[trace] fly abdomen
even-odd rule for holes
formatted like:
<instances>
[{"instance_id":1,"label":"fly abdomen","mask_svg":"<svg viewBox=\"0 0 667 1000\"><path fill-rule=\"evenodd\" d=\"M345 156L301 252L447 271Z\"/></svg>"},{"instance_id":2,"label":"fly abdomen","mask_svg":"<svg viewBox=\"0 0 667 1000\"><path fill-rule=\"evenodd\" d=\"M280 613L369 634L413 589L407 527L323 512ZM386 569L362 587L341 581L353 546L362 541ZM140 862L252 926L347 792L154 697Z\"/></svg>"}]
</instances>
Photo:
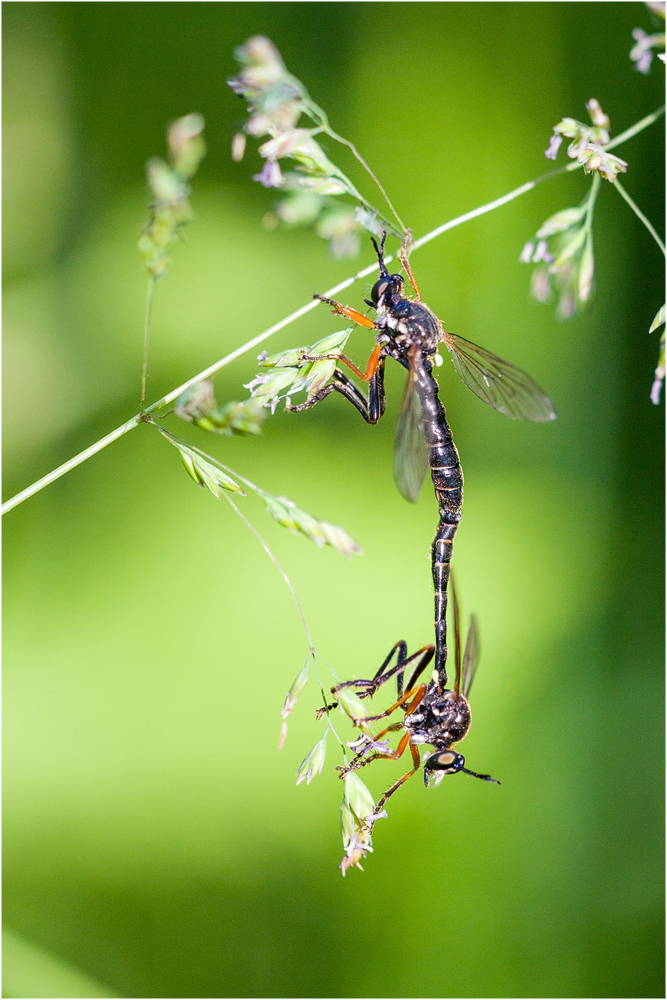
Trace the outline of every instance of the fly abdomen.
<instances>
[{"instance_id":1,"label":"fly abdomen","mask_svg":"<svg viewBox=\"0 0 667 1000\"><path fill-rule=\"evenodd\" d=\"M440 520L432 546L432 568L435 602L435 628L436 642L435 665L441 684L446 684L447 638L446 619L447 591L454 540L460 518L463 499L463 474L458 453L446 417L445 410L438 396L438 387L431 373L430 364L425 364L419 373L418 389L421 400L425 439L429 450L429 462L434 489L439 507Z\"/></svg>"},{"instance_id":2,"label":"fly abdomen","mask_svg":"<svg viewBox=\"0 0 667 1000\"><path fill-rule=\"evenodd\" d=\"M463 475L458 453L454 444L451 442L431 448L430 461L432 481L442 517L448 516L448 520L458 522L463 500Z\"/></svg>"},{"instance_id":3,"label":"fly abdomen","mask_svg":"<svg viewBox=\"0 0 667 1000\"><path fill-rule=\"evenodd\" d=\"M446 629L447 589L450 572L451 559L455 535L458 527L458 521L451 523L441 518L432 545L432 570L434 587L435 609L435 629L436 643L435 666L442 683L446 684L446 664L447 658Z\"/></svg>"},{"instance_id":4,"label":"fly abdomen","mask_svg":"<svg viewBox=\"0 0 667 1000\"><path fill-rule=\"evenodd\" d=\"M447 421L445 410L438 396L438 387L431 373L430 368L425 365L419 373L418 388L422 406L422 414L426 443L429 450L429 463L434 488L439 505L441 516L450 515L449 520L460 519L460 510L463 499L463 474L457 449L453 441L452 433Z\"/></svg>"}]
</instances>

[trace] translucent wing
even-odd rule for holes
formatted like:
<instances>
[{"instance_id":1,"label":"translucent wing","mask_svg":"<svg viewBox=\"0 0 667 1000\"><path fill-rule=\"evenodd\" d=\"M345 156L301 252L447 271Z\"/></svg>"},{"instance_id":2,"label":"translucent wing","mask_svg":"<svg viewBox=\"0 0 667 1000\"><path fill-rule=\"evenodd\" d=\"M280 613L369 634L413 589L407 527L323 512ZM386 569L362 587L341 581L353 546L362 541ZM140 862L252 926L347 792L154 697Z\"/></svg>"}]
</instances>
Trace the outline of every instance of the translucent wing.
<instances>
[{"instance_id":1,"label":"translucent wing","mask_svg":"<svg viewBox=\"0 0 667 1000\"><path fill-rule=\"evenodd\" d=\"M443 330L443 340L450 353L453 364L462 381L483 401L510 418L543 422L555 419L557 415L553 403L544 391L526 372L473 343Z\"/></svg>"},{"instance_id":2,"label":"translucent wing","mask_svg":"<svg viewBox=\"0 0 667 1000\"><path fill-rule=\"evenodd\" d=\"M462 665L462 655L460 621L460 608L453 573L453 571L450 576L450 587L454 627L455 680L454 690L457 698L461 689Z\"/></svg>"},{"instance_id":3,"label":"translucent wing","mask_svg":"<svg viewBox=\"0 0 667 1000\"><path fill-rule=\"evenodd\" d=\"M463 661L463 674L461 692L467 698L469 694L474 678L478 663L480 653L477 622L475 615L472 615L468 633Z\"/></svg>"},{"instance_id":4,"label":"translucent wing","mask_svg":"<svg viewBox=\"0 0 667 1000\"><path fill-rule=\"evenodd\" d=\"M419 497L428 466L428 453L425 441L421 403L416 386L414 365L419 363L419 352L413 352L411 356L411 364L401 404L394 445L393 471L398 490L405 499L415 503Z\"/></svg>"}]
</instances>

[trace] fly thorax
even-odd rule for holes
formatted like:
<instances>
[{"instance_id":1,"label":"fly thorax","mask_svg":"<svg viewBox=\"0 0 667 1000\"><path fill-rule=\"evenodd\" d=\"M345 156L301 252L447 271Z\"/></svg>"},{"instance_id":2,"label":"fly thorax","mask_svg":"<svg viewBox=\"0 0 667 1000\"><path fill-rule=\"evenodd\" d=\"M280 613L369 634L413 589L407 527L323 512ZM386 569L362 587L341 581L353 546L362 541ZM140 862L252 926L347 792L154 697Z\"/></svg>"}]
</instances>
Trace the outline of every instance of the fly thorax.
<instances>
[{"instance_id":1,"label":"fly thorax","mask_svg":"<svg viewBox=\"0 0 667 1000\"><path fill-rule=\"evenodd\" d=\"M402 299L390 306L390 320L397 325L390 327L405 336L410 346L416 346L427 355L433 354L436 350L441 338L441 325L439 321L429 308L421 303L412 301L408 299Z\"/></svg>"},{"instance_id":2,"label":"fly thorax","mask_svg":"<svg viewBox=\"0 0 667 1000\"><path fill-rule=\"evenodd\" d=\"M398 342L401 341L411 347L414 341L409 335L409 327L406 321L396 316L392 312L378 311L375 322L377 328L390 330L393 336L392 338Z\"/></svg>"},{"instance_id":3,"label":"fly thorax","mask_svg":"<svg viewBox=\"0 0 667 1000\"><path fill-rule=\"evenodd\" d=\"M444 746L449 746L464 738L470 728L471 720L470 707L465 697L461 695L457 698L454 691L446 690L429 705L432 721L430 731L432 738L430 742Z\"/></svg>"}]
</instances>

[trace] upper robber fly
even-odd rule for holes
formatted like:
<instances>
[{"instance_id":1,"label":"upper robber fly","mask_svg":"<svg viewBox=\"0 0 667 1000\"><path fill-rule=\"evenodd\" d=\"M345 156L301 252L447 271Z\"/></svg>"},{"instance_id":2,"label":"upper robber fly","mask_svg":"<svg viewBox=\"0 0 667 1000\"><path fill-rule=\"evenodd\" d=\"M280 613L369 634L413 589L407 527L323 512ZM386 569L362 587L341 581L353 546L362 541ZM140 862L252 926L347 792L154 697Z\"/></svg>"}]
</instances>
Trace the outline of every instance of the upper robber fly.
<instances>
[{"instance_id":1,"label":"upper robber fly","mask_svg":"<svg viewBox=\"0 0 667 1000\"><path fill-rule=\"evenodd\" d=\"M444 343L450 354L453 365L464 383L483 401L510 418L544 422L555 419L557 415L553 403L545 392L526 372L473 343L447 331L432 310L423 303L407 257L410 234L406 234L399 252L399 259L407 275L415 297L410 300L403 295L405 281L401 274L389 274L384 261L385 232L379 245L373 240L380 267L380 276L372 288L367 304L377 312L374 321L352 308L320 295L314 296L333 307L335 313L342 315L367 328L377 331L376 344L363 373L342 353L337 359L370 384L368 401L363 398L342 373L338 373L333 383L307 403L293 409L302 409L317 402L335 388L349 398L369 423L376 423L384 409L384 359L390 355L409 371L401 405L394 451L394 472L399 490L406 499L414 501L418 498L429 463L428 448L433 437L433 422L437 420L437 385L431 375L433 359L440 343Z\"/></svg>"}]
</instances>

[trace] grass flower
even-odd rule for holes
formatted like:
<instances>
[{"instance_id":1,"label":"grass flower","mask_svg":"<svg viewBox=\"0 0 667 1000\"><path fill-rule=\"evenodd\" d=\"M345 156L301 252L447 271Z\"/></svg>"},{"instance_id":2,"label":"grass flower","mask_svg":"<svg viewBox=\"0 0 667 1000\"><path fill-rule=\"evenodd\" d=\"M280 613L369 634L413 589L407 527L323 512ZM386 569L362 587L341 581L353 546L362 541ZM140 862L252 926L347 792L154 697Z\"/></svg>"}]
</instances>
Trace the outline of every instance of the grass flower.
<instances>
[{"instance_id":1,"label":"grass flower","mask_svg":"<svg viewBox=\"0 0 667 1000\"><path fill-rule=\"evenodd\" d=\"M301 764L296 773L297 785L305 779L308 786L314 777L322 772L324 765L326 754L326 745L327 731L324 735L312 749Z\"/></svg>"},{"instance_id":2,"label":"grass flower","mask_svg":"<svg viewBox=\"0 0 667 1000\"><path fill-rule=\"evenodd\" d=\"M374 816L375 803L370 791L355 773L350 773L345 778L345 788L341 811L341 830L345 854L339 867L344 877L350 867L357 867L363 871L360 861L372 850L371 830L366 821Z\"/></svg>"},{"instance_id":3,"label":"grass flower","mask_svg":"<svg viewBox=\"0 0 667 1000\"><path fill-rule=\"evenodd\" d=\"M586 173L596 171L605 179L613 183L618 173L627 171L627 162L605 151L605 146L610 142L609 127L609 119L596 99L592 98L586 104L593 125L587 125L572 118L563 118L554 128L554 132L544 156L555 161L563 137L572 139L567 149L567 155L582 165Z\"/></svg>"},{"instance_id":4,"label":"grass flower","mask_svg":"<svg viewBox=\"0 0 667 1000\"><path fill-rule=\"evenodd\" d=\"M278 219L290 225L318 223L317 234L329 241L332 255L337 257L356 256L360 247L359 233L364 227L374 234L386 229L401 239L403 227L397 216L398 229L364 198L347 175L329 159L315 137L323 133L351 149L378 186L395 216L382 186L353 145L332 131L325 112L312 100L303 84L289 73L277 49L269 39L256 35L235 51L241 67L240 72L228 82L233 91L247 101L249 116L241 132L232 140L232 158L239 163L245 154L244 133L255 137L270 136L259 148L259 153L266 160L263 169L252 178L267 188L285 188L289 193L266 218L266 225L275 225ZM347 195L364 211L355 213L353 205L339 206L332 200ZM278 161L290 159L296 163L295 169L285 175ZM313 125L308 128L298 125L304 115Z\"/></svg>"},{"instance_id":5,"label":"grass flower","mask_svg":"<svg viewBox=\"0 0 667 1000\"><path fill-rule=\"evenodd\" d=\"M641 28L636 28L631 32L635 43L629 54L630 58L634 63L637 71L645 75L649 73L654 54L654 50L660 48L665 49L665 31L656 33L650 35ZM664 21L665 17L665 0L650 0L645 4L653 14ZM665 57L664 53L656 53L661 60L665 62Z\"/></svg>"},{"instance_id":6,"label":"grass flower","mask_svg":"<svg viewBox=\"0 0 667 1000\"><path fill-rule=\"evenodd\" d=\"M536 264L531 280L531 293L537 301L547 302L555 293L558 299L557 314L562 319L569 319L591 298L594 280L594 261L592 227L593 211L599 187L600 178L597 174L588 194L580 205L559 211L544 222L533 238L524 245L520 255L520 262Z\"/></svg>"},{"instance_id":7,"label":"grass flower","mask_svg":"<svg viewBox=\"0 0 667 1000\"><path fill-rule=\"evenodd\" d=\"M169 162L156 158L149 160L146 166L147 182L153 198L150 210L150 216L138 241L138 246L150 276L156 280L164 276L168 270L167 246L180 234L182 227L193 219L188 199L190 191L188 182L195 173L206 151L203 138L204 120L200 114L190 114L173 122L167 133L167 142L170 154Z\"/></svg>"}]
</instances>

